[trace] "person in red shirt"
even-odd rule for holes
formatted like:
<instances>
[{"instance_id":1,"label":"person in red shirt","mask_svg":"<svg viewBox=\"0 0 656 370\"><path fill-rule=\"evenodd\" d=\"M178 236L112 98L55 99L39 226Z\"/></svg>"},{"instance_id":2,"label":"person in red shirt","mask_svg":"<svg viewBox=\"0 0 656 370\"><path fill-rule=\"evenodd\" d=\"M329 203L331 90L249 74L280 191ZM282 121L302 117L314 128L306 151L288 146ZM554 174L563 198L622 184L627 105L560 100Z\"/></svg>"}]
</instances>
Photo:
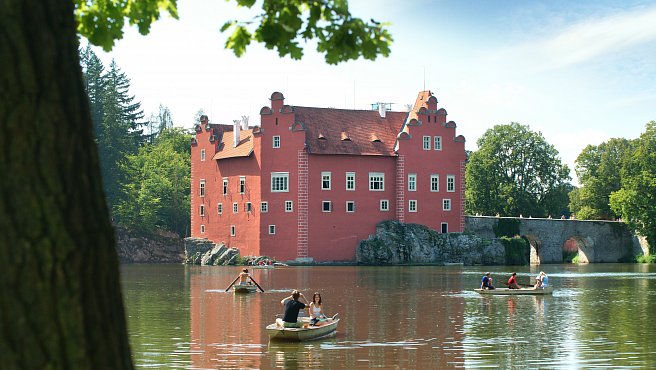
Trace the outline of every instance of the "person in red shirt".
<instances>
[{"instance_id":1,"label":"person in red shirt","mask_svg":"<svg viewBox=\"0 0 656 370\"><path fill-rule=\"evenodd\" d=\"M516 272L513 272L507 283L509 289L520 289L520 287L517 283L516 278Z\"/></svg>"}]
</instances>

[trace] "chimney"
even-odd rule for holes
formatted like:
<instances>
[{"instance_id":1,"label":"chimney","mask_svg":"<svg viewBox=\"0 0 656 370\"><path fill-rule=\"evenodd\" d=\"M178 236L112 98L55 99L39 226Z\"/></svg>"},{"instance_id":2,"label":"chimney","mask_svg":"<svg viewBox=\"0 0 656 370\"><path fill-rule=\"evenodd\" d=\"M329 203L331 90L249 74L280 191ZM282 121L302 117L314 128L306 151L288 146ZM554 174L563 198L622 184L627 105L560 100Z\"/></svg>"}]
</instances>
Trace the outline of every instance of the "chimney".
<instances>
[{"instance_id":1,"label":"chimney","mask_svg":"<svg viewBox=\"0 0 656 370\"><path fill-rule=\"evenodd\" d=\"M237 147L239 145L240 139L240 120L233 120L233 134L234 138L233 143L233 147Z\"/></svg>"},{"instance_id":2,"label":"chimney","mask_svg":"<svg viewBox=\"0 0 656 370\"><path fill-rule=\"evenodd\" d=\"M386 104L381 102L379 102L378 105L378 110L381 118L386 118Z\"/></svg>"},{"instance_id":3,"label":"chimney","mask_svg":"<svg viewBox=\"0 0 656 370\"><path fill-rule=\"evenodd\" d=\"M248 130L248 126L249 116L242 116L241 125L241 129L244 130Z\"/></svg>"}]
</instances>

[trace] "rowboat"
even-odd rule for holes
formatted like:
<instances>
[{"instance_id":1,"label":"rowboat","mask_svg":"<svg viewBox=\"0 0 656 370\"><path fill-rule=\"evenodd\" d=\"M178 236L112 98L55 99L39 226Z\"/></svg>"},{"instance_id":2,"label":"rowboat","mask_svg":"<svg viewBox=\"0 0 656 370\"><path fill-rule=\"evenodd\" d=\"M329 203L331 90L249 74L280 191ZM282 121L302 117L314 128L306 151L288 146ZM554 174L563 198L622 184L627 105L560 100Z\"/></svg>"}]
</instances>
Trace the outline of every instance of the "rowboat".
<instances>
[{"instance_id":1,"label":"rowboat","mask_svg":"<svg viewBox=\"0 0 656 370\"><path fill-rule=\"evenodd\" d=\"M232 287L234 293L249 293L256 292L257 290L257 286L253 284L234 284Z\"/></svg>"},{"instance_id":2,"label":"rowboat","mask_svg":"<svg viewBox=\"0 0 656 370\"><path fill-rule=\"evenodd\" d=\"M477 293L485 295L548 295L553 293L553 286L548 286L544 288L524 288L518 289L498 288L490 290L486 289L474 289Z\"/></svg>"},{"instance_id":3,"label":"rowboat","mask_svg":"<svg viewBox=\"0 0 656 370\"><path fill-rule=\"evenodd\" d=\"M303 323L303 327L299 328L286 328L276 323L271 324L266 327L266 330L270 340L283 341L296 341L296 342L313 340L328 337L336 334L337 325L341 319L337 318L334 319L330 318L321 326L313 326L309 325L310 321L310 317L299 317L299 321Z\"/></svg>"},{"instance_id":4,"label":"rowboat","mask_svg":"<svg viewBox=\"0 0 656 370\"><path fill-rule=\"evenodd\" d=\"M273 265L255 265L251 267L254 269L273 269L276 267Z\"/></svg>"}]
</instances>

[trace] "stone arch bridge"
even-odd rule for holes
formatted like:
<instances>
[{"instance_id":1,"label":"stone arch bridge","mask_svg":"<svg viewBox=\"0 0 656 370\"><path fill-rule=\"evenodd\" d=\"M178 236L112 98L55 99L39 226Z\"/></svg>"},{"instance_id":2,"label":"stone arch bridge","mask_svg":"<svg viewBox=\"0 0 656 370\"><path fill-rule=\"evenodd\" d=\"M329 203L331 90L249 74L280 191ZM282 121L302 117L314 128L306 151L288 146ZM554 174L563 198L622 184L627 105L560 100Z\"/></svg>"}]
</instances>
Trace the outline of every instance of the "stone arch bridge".
<instances>
[{"instance_id":1,"label":"stone arch bridge","mask_svg":"<svg viewBox=\"0 0 656 370\"><path fill-rule=\"evenodd\" d=\"M624 223L613 221L601 221L557 219L482 216L465 216L465 231L473 233L485 239L493 239L497 238L495 231L501 225L511 225L515 227L519 222L519 235L527 239L530 245L530 264L553 263L562 263L565 244L568 240L574 240L578 246L579 263L619 262L625 258L637 255L645 251L646 245L630 232Z\"/></svg>"}]
</instances>

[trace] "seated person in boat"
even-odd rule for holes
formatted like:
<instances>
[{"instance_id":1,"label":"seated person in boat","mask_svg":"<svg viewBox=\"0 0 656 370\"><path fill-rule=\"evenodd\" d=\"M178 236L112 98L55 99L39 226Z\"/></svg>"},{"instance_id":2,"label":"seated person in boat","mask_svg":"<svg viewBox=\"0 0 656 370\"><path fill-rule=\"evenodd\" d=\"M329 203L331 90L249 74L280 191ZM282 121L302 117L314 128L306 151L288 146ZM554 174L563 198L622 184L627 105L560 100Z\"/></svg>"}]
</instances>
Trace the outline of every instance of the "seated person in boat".
<instances>
[{"instance_id":1,"label":"seated person in boat","mask_svg":"<svg viewBox=\"0 0 656 370\"><path fill-rule=\"evenodd\" d=\"M542 270L536 278L536 283L534 287L535 289L540 288L546 288L548 285L548 277L547 277L545 272L543 271Z\"/></svg>"},{"instance_id":2,"label":"seated person in boat","mask_svg":"<svg viewBox=\"0 0 656 370\"><path fill-rule=\"evenodd\" d=\"M513 272L507 283L509 289L520 289L520 287L517 283L516 278L516 272Z\"/></svg>"},{"instance_id":3,"label":"seated person in boat","mask_svg":"<svg viewBox=\"0 0 656 370\"><path fill-rule=\"evenodd\" d=\"M313 301L309 304L310 318L310 325L315 326L320 326L324 324L327 319L323 311L322 301L321 296L318 292L315 292L313 296Z\"/></svg>"},{"instance_id":4,"label":"seated person in boat","mask_svg":"<svg viewBox=\"0 0 656 370\"><path fill-rule=\"evenodd\" d=\"M282 319L277 319L276 322L279 326L282 326L286 328L301 328L303 324L298 321L298 314L301 309L305 309L308 303L304 295L296 290L293 290L291 295L281 300L281 303L284 307L284 315ZM305 301L305 304L299 301L299 297Z\"/></svg>"},{"instance_id":5,"label":"seated person in boat","mask_svg":"<svg viewBox=\"0 0 656 370\"><path fill-rule=\"evenodd\" d=\"M249 282L250 277L251 279L250 272L249 274L247 267L246 269L245 267L239 275L239 285L249 285L253 284Z\"/></svg>"},{"instance_id":6,"label":"seated person in boat","mask_svg":"<svg viewBox=\"0 0 656 370\"><path fill-rule=\"evenodd\" d=\"M492 290L496 288L492 285L492 279L490 276L490 272L486 272L481 281L481 289L485 289Z\"/></svg>"}]
</instances>

